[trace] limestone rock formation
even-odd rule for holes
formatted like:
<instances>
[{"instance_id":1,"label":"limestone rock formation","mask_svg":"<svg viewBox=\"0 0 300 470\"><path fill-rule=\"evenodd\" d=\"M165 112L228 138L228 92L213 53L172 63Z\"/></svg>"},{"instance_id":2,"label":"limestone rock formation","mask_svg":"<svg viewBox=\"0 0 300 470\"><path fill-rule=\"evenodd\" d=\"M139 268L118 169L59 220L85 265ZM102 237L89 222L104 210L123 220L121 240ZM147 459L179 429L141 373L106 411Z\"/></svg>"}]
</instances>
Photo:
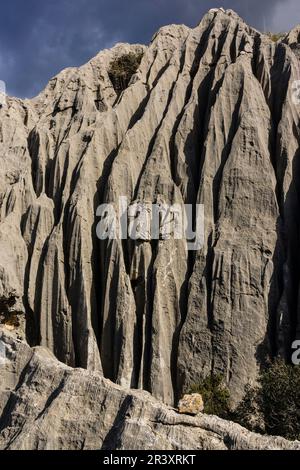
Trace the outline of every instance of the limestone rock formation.
<instances>
[{"instance_id":1,"label":"limestone rock formation","mask_svg":"<svg viewBox=\"0 0 300 470\"><path fill-rule=\"evenodd\" d=\"M195 416L203 412L204 410L204 404L202 396L199 394L194 393L192 394L184 395L182 399L179 401L178 408L179 413L184 414L192 415Z\"/></svg>"},{"instance_id":2,"label":"limestone rock formation","mask_svg":"<svg viewBox=\"0 0 300 470\"><path fill-rule=\"evenodd\" d=\"M0 420L0 450L129 450L259 450L263 449L276 450L288 449L293 450L300 450L300 442L289 442L282 438L260 436L247 431L237 424L224 421L216 417L201 415L194 417L179 414L173 409L154 399L148 392L124 389L103 378L99 372L91 372L81 369L73 369L58 362L52 354L43 348L39 347L32 349L23 342L15 340L11 335L0 333L0 368L1 374L0 389L0 414L3 410Z\"/></svg>"},{"instance_id":3,"label":"limestone rock formation","mask_svg":"<svg viewBox=\"0 0 300 470\"><path fill-rule=\"evenodd\" d=\"M63 375L91 377L95 372L128 389L144 389L170 406L176 403L184 391L211 372L224 374L235 404L242 398L246 383L255 383L260 368L270 356L290 357L292 341L300 336L299 183L300 108L294 87L300 75L298 27L277 43L250 27L231 10L212 9L195 29L174 25L161 28L148 46L121 44L100 53L83 67L67 69L54 78L39 96L31 100L8 98L0 113L0 322L33 347L42 346L52 352L66 367L58 366L57 388ZM119 197L127 197L129 204L203 204L205 212L205 242L202 250L188 252L186 240L166 239L151 240L147 231L137 240L98 240L96 232L98 206L105 203L118 204ZM122 94L116 92L110 77L111 63L127 54L143 55L140 65ZM83 368L90 372L71 372L67 366ZM109 385L121 397L126 393ZM123 405L120 398L111 398L118 404ZM26 445L37 445L37 441L28 441ZM146 403L154 403L148 396Z\"/></svg>"}]
</instances>

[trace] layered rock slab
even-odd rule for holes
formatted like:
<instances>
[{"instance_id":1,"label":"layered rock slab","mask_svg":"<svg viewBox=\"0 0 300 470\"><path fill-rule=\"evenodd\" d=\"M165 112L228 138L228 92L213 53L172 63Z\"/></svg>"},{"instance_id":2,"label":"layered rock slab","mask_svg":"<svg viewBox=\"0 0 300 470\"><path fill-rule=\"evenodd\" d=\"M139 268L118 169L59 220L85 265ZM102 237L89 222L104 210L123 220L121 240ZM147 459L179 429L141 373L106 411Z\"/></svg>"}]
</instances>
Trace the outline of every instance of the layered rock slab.
<instances>
[{"instance_id":1,"label":"layered rock slab","mask_svg":"<svg viewBox=\"0 0 300 470\"><path fill-rule=\"evenodd\" d=\"M7 99L7 106L0 108L0 205L0 313L2 323L10 327L11 315L18 317L17 334L26 338L30 345L47 347L66 365L96 371L124 387L145 389L168 404L173 404L185 390L211 372L223 374L231 391L233 403L240 401L247 382L255 383L260 368L268 358L280 354L289 359L291 342L299 336L299 293L300 269L298 244L299 224L299 110L294 99L294 82L299 78L298 28L276 43L247 25L231 10L210 10L195 29L174 25L161 28L148 46L120 44L99 54L83 67L66 70L53 79L42 93L33 100ZM203 204L205 212L205 244L201 251L188 253L185 240L113 240L101 242L96 237L96 209L102 202L117 205L120 196L127 197L129 203ZM127 53L144 54L141 63L126 90L118 97L109 76L111 62Z\"/></svg>"},{"instance_id":2,"label":"layered rock slab","mask_svg":"<svg viewBox=\"0 0 300 470\"><path fill-rule=\"evenodd\" d=\"M212 416L199 415L195 417L180 415L173 409L156 400L147 392L126 390L105 379L98 373L69 367L57 361L50 351L40 347L32 349L26 344L0 331L0 346L1 356L0 369L2 379L0 383L0 449L5 450L167 450L231 450L236 449L251 450L260 449L278 450L287 449L300 450L300 442L288 442L282 438L260 436L249 432L237 425Z\"/></svg>"}]
</instances>

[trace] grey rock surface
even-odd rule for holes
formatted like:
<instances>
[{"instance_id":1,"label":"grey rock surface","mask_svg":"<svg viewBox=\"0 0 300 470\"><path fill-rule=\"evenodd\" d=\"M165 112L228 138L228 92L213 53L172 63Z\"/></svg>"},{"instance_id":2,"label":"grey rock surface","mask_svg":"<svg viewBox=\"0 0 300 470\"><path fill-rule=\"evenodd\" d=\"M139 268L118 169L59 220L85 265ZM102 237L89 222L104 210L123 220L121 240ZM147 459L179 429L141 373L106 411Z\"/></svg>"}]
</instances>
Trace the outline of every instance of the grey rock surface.
<instances>
[{"instance_id":1,"label":"grey rock surface","mask_svg":"<svg viewBox=\"0 0 300 470\"><path fill-rule=\"evenodd\" d=\"M173 409L158 401L147 392L141 391L126 390L103 378L99 372L91 372L81 369L74 369L58 362L52 353L41 347L30 349L26 343L14 339L12 335L0 332L1 357L0 368L2 379L0 385L0 413L4 410L0 419L0 450L128 450L258 450L263 449L276 450L289 449L300 450L300 442L290 442L281 438L260 436L247 431L238 425L212 416L199 415L195 417L179 414Z\"/></svg>"},{"instance_id":2,"label":"grey rock surface","mask_svg":"<svg viewBox=\"0 0 300 470\"><path fill-rule=\"evenodd\" d=\"M300 75L298 54L299 27L277 43L251 28L231 10L212 9L195 28L172 25L160 29L149 46L121 44L100 53L85 66L65 70L53 79L39 96L31 100L8 99L0 114L0 315L3 326L28 342L31 347L42 346L52 352L66 367L58 366L61 375L69 367L79 367L98 374L127 389L144 389L166 404L173 405L186 389L210 372L221 373L226 377L234 405L242 398L246 383L255 384L260 367L271 356L281 355L289 359L292 341L300 336L299 181L300 106L294 100L294 85ZM127 196L129 203L205 204L205 245L199 252L187 252L186 240L150 240L146 231L136 242L113 240L100 242L96 235L96 209L102 202L117 205L119 196ZM139 68L121 95L116 94L109 76L110 62L127 53L144 54Z\"/></svg>"}]
</instances>

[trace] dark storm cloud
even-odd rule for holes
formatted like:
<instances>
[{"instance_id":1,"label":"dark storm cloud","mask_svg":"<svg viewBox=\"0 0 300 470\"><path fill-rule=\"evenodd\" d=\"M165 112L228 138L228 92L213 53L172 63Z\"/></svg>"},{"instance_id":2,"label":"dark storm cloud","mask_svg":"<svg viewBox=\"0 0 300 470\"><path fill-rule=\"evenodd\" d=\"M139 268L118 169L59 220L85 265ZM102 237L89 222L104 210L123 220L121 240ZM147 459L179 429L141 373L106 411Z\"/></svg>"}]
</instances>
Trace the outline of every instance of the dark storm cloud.
<instances>
[{"instance_id":1,"label":"dark storm cloud","mask_svg":"<svg viewBox=\"0 0 300 470\"><path fill-rule=\"evenodd\" d=\"M242 0L132 0L128 1L114 0L50 0L46 1L36 0L11 0L7 2L1 2L0 21L0 78L6 82L9 93L19 96L31 96L39 92L51 77L67 66L80 65L96 54L99 50L110 46L119 41L148 43L152 36L160 26L171 23L184 23L191 26L196 25L207 10L217 6L234 9L248 22L259 29L271 29L274 12L279 5L291 4L291 0ZM284 14L293 20L293 10Z\"/></svg>"}]
</instances>

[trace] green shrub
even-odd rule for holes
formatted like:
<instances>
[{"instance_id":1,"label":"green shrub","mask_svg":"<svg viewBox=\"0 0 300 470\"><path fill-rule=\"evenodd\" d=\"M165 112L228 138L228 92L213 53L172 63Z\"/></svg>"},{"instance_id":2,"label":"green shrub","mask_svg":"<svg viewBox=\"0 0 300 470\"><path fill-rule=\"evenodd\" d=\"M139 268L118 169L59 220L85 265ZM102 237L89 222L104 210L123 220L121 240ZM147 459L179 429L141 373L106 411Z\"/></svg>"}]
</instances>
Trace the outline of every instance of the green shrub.
<instances>
[{"instance_id":1,"label":"green shrub","mask_svg":"<svg viewBox=\"0 0 300 470\"><path fill-rule=\"evenodd\" d=\"M109 77L118 96L127 88L132 77L136 72L141 62L144 53L129 53L119 57L111 62L109 70Z\"/></svg>"},{"instance_id":2,"label":"green shrub","mask_svg":"<svg viewBox=\"0 0 300 470\"><path fill-rule=\"evenodd\" d=\"M245 390L245 395L242 401L238 406L235 411L232 419L237 422L244 427L252 431L259 433L265 433L265 425L264 418L259 401L259 389L252 387L248 385Z\"/></svg>"},{"instance_id":3,"label":"green shrub","mask_svg":"<svg viewBox=\"0 0 300 470\"><path fill-rule=\"evenodd\" d=\"M274 42L278 42L281 38L282 40L285 35L284 33L275 33L269 32L267 33L268 37Z\"/></svg>"},{"instance_id":4,"label":"green shrub","mask_svg":"<svg viewBox=\"0 0 300 470\"><path fill-rule=\"evenodd\" d=\"M286 364L283 360L278 359L267 369L262 372L259 379L259 387L255 388L248 388L244 399L235 412L235 420L241 424L253 430L258 430L257 423L263 422L263 426L259 425L260 431L264 430L268 435L278 435L293 440L300 439L300 368L298 367Z\"/></svg>"},{"instance_id":5,"label":"green shrub","mask_svg":"<svg viewBox=\"0 0 300 470\"><path fill-rule=\"evenodd\" d=\"M300 439L300 368L295 366L285 364L283 360L276 360L272 366L261 375L260 381L261 387L259 397L266 424L266 433L273 435L280 435L289 439Z\"/></svg>"},{"instance_id":6,"label":"green shrub","mask_svg":"<svg viewBox=\"0 0 300 470\"><path fill-rule=\"evenodd\" d=\"M200 380L200 383L193 385L189 391L189 393L196 393L201 394L204 402L204 413L218 416L225 419L230 416L230 395L229 391L224 383L223 377L220 375L214 375L214 374Z\"/></svg>"}]
</instances>

